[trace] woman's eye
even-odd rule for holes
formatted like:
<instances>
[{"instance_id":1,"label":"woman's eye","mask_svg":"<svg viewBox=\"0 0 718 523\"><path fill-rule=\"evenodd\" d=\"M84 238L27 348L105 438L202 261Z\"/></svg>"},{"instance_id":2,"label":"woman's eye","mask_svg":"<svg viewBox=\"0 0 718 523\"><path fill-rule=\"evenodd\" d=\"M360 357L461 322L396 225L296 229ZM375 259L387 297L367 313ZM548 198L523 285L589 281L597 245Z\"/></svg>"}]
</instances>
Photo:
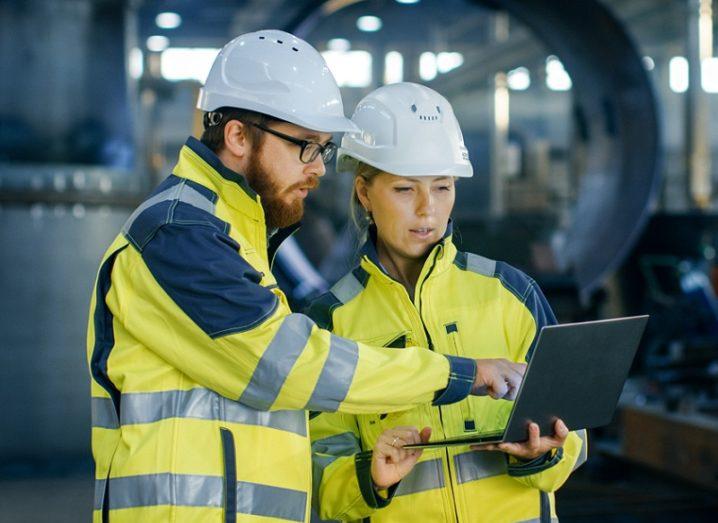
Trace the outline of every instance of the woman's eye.
<instances>
[{"instance_id":1,"label":"woman's eye","mask_svg":"<svg viewBox=\"0 0 718 523\"><path fill-rule=\"evenodd\" d=\"M450 191L451 189L451 187L447 185L445 186L440 186L437 188L441 191Z\"/></svg>"},{"instance_id":2,"label":"woman's eye","mask_svg":"<svg viewBox=\"0 0 718 523\"><path fill-rule=\"evenodd\" d=\"M397 192L407 192L411 190L411 187L396 187L393 189Z\"/></svg>"}]
</instances>

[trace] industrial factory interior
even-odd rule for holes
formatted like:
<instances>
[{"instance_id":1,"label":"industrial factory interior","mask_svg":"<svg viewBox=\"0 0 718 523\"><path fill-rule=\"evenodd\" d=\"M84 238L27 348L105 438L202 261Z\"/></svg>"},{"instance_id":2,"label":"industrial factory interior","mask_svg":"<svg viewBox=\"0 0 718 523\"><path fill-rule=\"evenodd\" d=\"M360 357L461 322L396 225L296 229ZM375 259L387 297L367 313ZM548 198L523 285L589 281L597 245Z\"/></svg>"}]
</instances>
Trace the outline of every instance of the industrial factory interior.
<instances>
[{"instance_id":1,"label":"industrial factory interior","mask_svg":"<svg viewBox=\"0 0 718 523\"><path fill-rule=\"evenodd\" d=\"M457 179L452 224L457 249L508 263L534 279L561 324L650 314L611 422L588 431L588 458L555 493L555 518L565 523L714 522L718 507L718 1L699 0L0 0L0 467L0 522L76 522L99 518L92 447L91 382L88 364L88 314L102 256L133 212L173 170L188 136L201 137L204 119L197 100L219 50L237 36L265 29L285 30L318 50L338 85L347 119L364 97L379 87L405 82L419 83L443 95L454 108L474 175ZM292 311L301 312L357 265L360 243L349 209L354 179L330 161L319 187L307 197L301 228L278 249L271 270ZM242 514L236 521L285 521ZM451 521L475 521L457 511ZM430 521L418 510L413 522Z\"/></svg>"}]
</instances>

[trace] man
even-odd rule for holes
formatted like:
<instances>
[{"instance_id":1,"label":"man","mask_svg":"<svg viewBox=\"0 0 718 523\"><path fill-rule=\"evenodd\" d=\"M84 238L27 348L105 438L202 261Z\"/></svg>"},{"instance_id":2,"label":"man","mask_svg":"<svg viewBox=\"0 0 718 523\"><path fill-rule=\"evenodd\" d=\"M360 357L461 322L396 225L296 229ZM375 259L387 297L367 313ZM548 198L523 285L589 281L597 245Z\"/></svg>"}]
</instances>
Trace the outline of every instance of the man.
<instances>
[{"instance_id":1,"label":"man","mask_svg":"<svg viewBox=\"0 0 718 523\"><path fill-rule=\"evenodd\" d=\"M430 402L438 405L459 401L472 391L487 390L494 397L512 396L520 382L524 367L503 361L449 358L424 350L401 351L365 346L330 334L302 315L292 313L270 270L273 253L303 212L303 199L317 185L336 147L330 140L332 132L355 131L355 126L345 118L338 88L320 55L307 43L281 31L261 31L237 37L220 51L197 104L206 112L202 142L189 137L173 172L130 217L102 260L93 297L88 330L88 354L92 380L93 450L96 466L95 521L248 521L259 515L274 521L308 521L311 484L311 460L306 411L388 412Z\"/></svg>"}]
</instances>

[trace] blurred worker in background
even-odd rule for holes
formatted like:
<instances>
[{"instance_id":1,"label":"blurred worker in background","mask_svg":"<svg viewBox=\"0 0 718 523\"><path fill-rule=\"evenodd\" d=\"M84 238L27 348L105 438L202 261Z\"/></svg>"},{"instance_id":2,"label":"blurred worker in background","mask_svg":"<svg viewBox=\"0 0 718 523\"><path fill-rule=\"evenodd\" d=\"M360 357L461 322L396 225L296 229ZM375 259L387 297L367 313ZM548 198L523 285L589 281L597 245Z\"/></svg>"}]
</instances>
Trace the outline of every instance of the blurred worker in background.
<instances>
[{"instance_id":1,"label":"blurred worker in background","mask_svg":"<svg viewBox=\"0 0 718 523\"><path fill-rule=\"evenodd\" d=\"M498 358L515 362L528 362L541 328L556 322L553 312L535 281L507 264L457 250L453 242L450 217L455 201L455 179L474 175L460 129L448 100L429 88L411 82L383 86L365 97L358 105L352 118L361 131L345 133L339 153L338 170L354 173L353 205L357 223L368 234L359 265L310 306L309 315L321 326L341 336L391 348L396 358L404 358L409 351L475 358ZM493 452L472 450L467 446L425 450L414 470L414 459L403 462L403 467L376 460L368 471L364 451L397 447L397 459L405 457L406 427L422 427L422 440L433 430L433 438L442 439L504 429L511 409L510 402L470 396L457 403L442 406L422 404L409 410L355 415L344 412L318 414L310 423L315 463L315 503L321 518L396 523L409 521L458 522L549 521L556 516L553 493L586 458L586 431L571 433L559 419L553 435L541 435L537 424L529 425L527 442L484 446ZM386 489L386 494L378 504L374 492ZM374 486L366 489L367 476Z\"/></svg>"},{"instance_id":2,"label":"blurred worker in background","mask_svg":"<svg viewBox=\"0 0 718 523\"><path fill-rule=\"evenodd\" d=\"M311 460L306 411L343 411L355 414L393 411L432 402L436 406L456 402L471 393L514 394L525 367L505 361L479 360L418 350L396 355L393 350L360 344L319 329L307 316L292 313L270 270L274 252L302 215L305 197L317 186L336 150L331 133L357 130L344 115L339 89L319 53L307 43L285 32L269 30L242 35L225 46L217 57L198 101L206 125L201 140L189 137L173 171L133 213L101 261L91 305L87 348L90 367L93 421L92 442L96 471L94 521L256 521L307 521L311 494ZM420 441L417 430L403 434L408 441Z\"/></svg>"}]
</instances>

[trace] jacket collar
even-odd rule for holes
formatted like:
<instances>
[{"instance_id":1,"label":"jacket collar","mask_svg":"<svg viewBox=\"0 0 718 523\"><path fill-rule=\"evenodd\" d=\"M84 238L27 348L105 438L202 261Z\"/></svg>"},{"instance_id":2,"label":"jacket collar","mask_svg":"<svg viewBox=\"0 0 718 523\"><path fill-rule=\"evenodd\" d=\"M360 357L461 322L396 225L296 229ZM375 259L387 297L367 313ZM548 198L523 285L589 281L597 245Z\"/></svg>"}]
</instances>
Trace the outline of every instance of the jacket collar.
<instances>
[{"instance_id":1,"label":"jacket collar","mask_svg":"<svg viewBox=\"0 0 718 523\"><path fill-rule=\"evenodd\" d=\"M300 224L295 224L286 228L272 231L271 238L267 238L265 217L260 197L249 185L243 175L230 169L224 165L215 153L194 137L190 136L180 151L179 160L173 172L178 176L193 180L213 190L224 204L238 211L253 220L260 229L259 234L267 240L270 260L282 241L288 237L299 228Z\"/></svg>"},{"instance_id":2,"label":"jacket collar","mask_svg":"<svg viewBox=\"0 0 718 523\"><path fill-rule=\"evenodd\" d=\"M453 263L457 250L453 243L453 220L450 218L445 232L441 239L431 249L425 261L425 267L421 270L424 274L427 264L435 264L433 269L432 274L438 274ZM362 260L366 262L367 270L374 273L381 273L385 278L393 279L388 273L379 260L376 244L377 234L376 225L370 224L368 231L367 239L360 252Z\"/></svg>"}]
</instances>

